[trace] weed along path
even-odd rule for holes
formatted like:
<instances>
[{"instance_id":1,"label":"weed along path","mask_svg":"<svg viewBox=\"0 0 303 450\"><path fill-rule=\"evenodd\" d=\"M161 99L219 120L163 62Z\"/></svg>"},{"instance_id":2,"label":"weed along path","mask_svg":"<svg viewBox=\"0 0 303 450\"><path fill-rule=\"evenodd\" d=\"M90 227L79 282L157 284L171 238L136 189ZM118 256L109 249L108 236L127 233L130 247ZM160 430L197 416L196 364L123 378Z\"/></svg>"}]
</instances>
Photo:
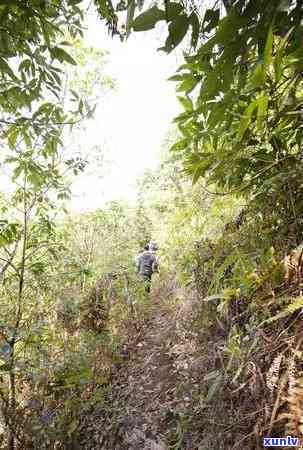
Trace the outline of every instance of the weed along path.
<instances>
[{"instance_id":1,"label":"weed along path","mask_svg":"<svg viewBox=\"0 0 303 450\"><path fill-rule=\"evenodd\" d=\"M116 450L167 450L172 448L194 450L190 437L184 429L182 420L190 406L190 385L187 374L181 367L188 367L184 359L189 354L183 350L186 345L177 334L175 315L172 308L167 302L158 300L152 295L150 300L153 304L148 317L133 342L128 349L129 358L115 374L111 391L106 400L106 407L102 406L102 410L97 412L86 428L88 434L85 445L80 448L93 449Z\"/></svg>"}]
</instances>

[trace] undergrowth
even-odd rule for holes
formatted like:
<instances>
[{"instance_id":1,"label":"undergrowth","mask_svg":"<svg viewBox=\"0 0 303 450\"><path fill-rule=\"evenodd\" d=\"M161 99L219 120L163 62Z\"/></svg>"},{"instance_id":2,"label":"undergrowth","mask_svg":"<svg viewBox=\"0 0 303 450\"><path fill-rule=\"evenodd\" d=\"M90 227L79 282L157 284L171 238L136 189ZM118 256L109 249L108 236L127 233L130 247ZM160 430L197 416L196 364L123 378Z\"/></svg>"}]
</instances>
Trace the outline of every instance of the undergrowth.
<instances>
[{"instance_id":1,"label":"undergrowth","mask_svg":"<svg viewBox=\"0 0 303 450\"><path fill-rule=\"evenodd\" d=\"M187 419L196 433L203 433L203 440L199 442L200 448L215 449L257 449L263 447L262 436L283 436L288 434L302 438L302 374L302 311L303 303L301 278L297 277L286 284L283 257L298 244L302 224L298 225L295 232L293 222L278 215L277 211L268 208L261 215L252 206L247 208L240 222L238 217L232 222L227 224L221 236L216 239L203 239L195 243L192 249L192 282L189 288L187 300L192 304L190 314L181 320L183 329L195 343L195 359L200 360L197 393L192 412L187 411ZM188 442L178 447L176 436L176 448L190 448ZM195 299L188 300L194 294Z\"/></svg>"}]
</instances>

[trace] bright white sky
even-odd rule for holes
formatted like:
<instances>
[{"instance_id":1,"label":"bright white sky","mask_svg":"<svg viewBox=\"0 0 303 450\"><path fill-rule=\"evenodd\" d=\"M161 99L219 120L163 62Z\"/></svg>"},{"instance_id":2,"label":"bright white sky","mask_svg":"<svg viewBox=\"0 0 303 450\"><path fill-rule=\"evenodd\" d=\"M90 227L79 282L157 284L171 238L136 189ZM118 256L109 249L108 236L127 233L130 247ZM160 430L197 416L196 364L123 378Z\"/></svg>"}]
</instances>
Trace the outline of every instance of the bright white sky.
<instances>
[{"instance_id":1,"label":"bright white sky","mask_svg":"<svg viewBox=\"0 0 303 450\"><path fill-rule=\"evenodd\" d=\"M106 201L116 199L124 199L131 200L135 198L135 180L145 169L155 167L159 159L160 146L165 134L169 130L172 119L181 111L175 93L175 84L166 80L172 75L179 64L176 54L166 55L162 52L157 52L157 48L161 46L165 40L165 35L158 39L155 31L144 33L134 33L126 43L121 43L118 38L113 39L107 35L104 25L93 14L90 18L87 40L88 45L110 50L109 63L106 71L116 79L117 89L100 102L96 111L95 116L88 126L86 136L81 145L89 147L96 144L106 148L106 157L112 161L110 173L102 179L96 175L82 176L77 180L72 189L74 195L71 207L76 212L94 209L103 205Z\"/></svg>"}]
</instances>

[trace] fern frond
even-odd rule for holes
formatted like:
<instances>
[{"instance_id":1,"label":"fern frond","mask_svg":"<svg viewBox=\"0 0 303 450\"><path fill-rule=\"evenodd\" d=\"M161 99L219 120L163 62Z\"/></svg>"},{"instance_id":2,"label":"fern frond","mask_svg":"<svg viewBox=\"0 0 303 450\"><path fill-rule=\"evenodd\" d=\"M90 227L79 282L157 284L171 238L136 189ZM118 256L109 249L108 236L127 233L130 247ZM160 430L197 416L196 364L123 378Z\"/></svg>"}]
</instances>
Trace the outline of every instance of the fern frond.
<instances>
[{"instance_id":1,"label":"fern frond","mask_svg":"<svg viewBox=\"0 0 303 450\"><path fill-rule=\"evenodd\" d=\"M263 326L265 324L271 323L277 320L284 318L303 307L303 295L292 300L290 304L289 304L277 314L277 315L265 320L261 323L260 322L259 327Z\"/></svg>"}]
</instances>

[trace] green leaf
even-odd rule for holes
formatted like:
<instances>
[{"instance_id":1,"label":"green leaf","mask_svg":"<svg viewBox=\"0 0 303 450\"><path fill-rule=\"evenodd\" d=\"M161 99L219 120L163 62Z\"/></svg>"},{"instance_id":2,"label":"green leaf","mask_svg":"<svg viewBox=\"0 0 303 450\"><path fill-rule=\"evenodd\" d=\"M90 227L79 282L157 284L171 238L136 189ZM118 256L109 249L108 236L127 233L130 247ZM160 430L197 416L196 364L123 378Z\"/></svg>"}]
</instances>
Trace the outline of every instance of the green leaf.
<instances>
[{"instance_id":1,"label":"green leaf","mask_svg":"<svg viewBox=\"0 0 303 450\"><path fill-rule=\"evenodd\" d=\"M188 169L190 174L193 175L192 182L193 185L198 181L201 176L205 175L205 172L210 168L213 163L212 159L212 155L208 154L201 154L197 156L198 160L198 162L192 162L188 165ZM209 301L206 298L205 301Z\"/></svg>"},{"instance_id":2,"label":"green leaf","mask_svg":"<svg viewBox=\"0 0 303 450\"><path fill-rule=\"evenodd\" d=\"M22 129L21 133L25 143L28 148L31 148L32 143L29 135L25 129Z\"/></svg>"},{"instance_id":3,"label":"green leaf","mask_svg":"<svg viewBox=\"0 0 303 450\"><path fill-rule=\"evenodd\" d=\"M178 15L184 10L183 6L179 3L171 2L167 2L166 7L166 16L168 21L171 21L177 18Z\"/></svg>"},{"instance_id":4,"label":"green leaf","mask_svg":"<svg viewBox=\"0 0 303 450\"><path fill-rule=\"evenodd\" d=\"M15 181L20 175L24 170L25 169L23 165L21 164L15 168L13 172L13 175L12 180Z\"/></svg>"},{"instance_id":5,"label":"green leaf","mask_svg":"<svg viewBox=\"0 0 303 450\"><path fill-rule=\"evenodd\" d=\"M39 173L35 171L33 171L28 174L28 179L32 184L35 188L37 188L41 187L43 180Z\"/></svg>"},{"instance_id":6,"label":"green leaf","mask_svg":"<svg viewBox=\"0 0 303 450\"><path fill-rule=\"evenodd\" d=\"M270 29L269 29L264 50L263 57L263 61L258 63L256 68L253 74L251 79L252 85L252 87L257 87L261 86L265 83L266 75L269 66L272 60L273 33L273 26L271 25Z\"/></svg>"},{"instance_id":7,"label":"green leaf","mask_svg":"<svg viewBox=\"0 0 303 450\"><path fill-rule=\"evenodd\" d=\"M264 124L265 116L267 111L268 105L268 97L267 95L263 95L257 98L257 108L258 106L257 115L257 127L260 131L264 126Z\"/></svg>"},{"instance_id":8,"label":"green leaf","mask_svg":"<svg viewBox=\"0 0 303 450\"><path fill-rule=\"evenodd\" d=\"M277 8L279 12L280 11L286 11L286 13L289 9L289 0L280 0L280 1Z\"/></svg>"},{"instance_id":9,"label":"green leaf","mask_svg":"<svg viewBox=\"0 0 303 450\"><path fill-rule=\"evenodd\" d=\"M127 39L130 33L133 21L136 8L136 4L135 0L128 0L127 11L125 28L126 34Z\"/></svg>"},{"instance_id":10,"label":"green leaf","mask_svg":"<svg viewBox=\"0 0 303 450\"><path fill-rule=\"evenodd\" d=\"M188 139L189 138L185 138L180 140L174 144L172 146L170 149L171 152L177 152L183 150L188 147L188 146L190 142Z\"/></svg>"},{"instance_id":11,"label":"green leaf","mask_svg":"<svg viewBox=\"0 0 303 450\"><path fill-rule=\"evenodd\" d=\"M218 25L219 20L220 16L220 11L219 9L213 10L214 9L210 9L206 10L202 26L204 32L209 32ZM205 27L205 23L207 24Z\"/></svg>"},{"instance_id":12,"label":"green leaf","mask_svg":"<svg viewBox=\"0 0 303 450\"><path fill-rule=\"evenodd\" d=\"M56 81L58 86L61 86L61 80L60 76L55 72L57 71L52 71L52 73L51 71L52 75Z\"/></svg>"},{"instance_id":13,"label":"green leaf","mask_svg":"<svg viewBox=\"0 0 303 450\"><path fill-rule=\"evenodd\" d=\"M130 33L135 11L136 5L136 4L135 0L129 0L128 3L127 9L126 28L126 37L128 37Z\"/></svg>"},{"instance_id":14,"label":"green leaf","mask_svg":"<svg viewBox=\"0 0 303 450\"><path fill-rule=\"evenodd\" d=\"M259 327L263 326L265 324L270 323L288 316L288 315L292 314L296 311L303 308L303 297L301 296L299 297L293 298L291 299L291 303L289 304L276 315L265 320L259 325Z\"/></svg>"},{"instance_id":15,"label":"green leaf","mask_svg":"<svg viewBox=\"0 0 303 450\"><path fill-rule=\"evenodd\" d=\"M270 29L269 29L267 37L266 42L264 53L264 71L265 73L270 64L272 59L272 55L273 39L273 26L271 25Z\"/></svg>"},{"instance_id":16,"label":"green leaf","mask_svg":"<svg viewBox=\"0 0 303 450\"><path fill-rule=\"evenodd\" d=\"M193 177L192 179L192 183L193 185L196 184L196 183L202 175L203 175L204 171L202 166L198 165L194 171Z\"/></svg>"},{"instance_id":17,"label":"green leaf","mask_svg":"<svg viewBox=\"0 0 303 450\"><path fill-rule=\"evenodd\" d=\"M73 95L74 99L78 100L79 98L79 94L77 92L72 89L70 89L71 94Z\"/></svg>"},{"instance_id":18,"label":"green leaf","mask_svg":"<svg viewBox=\"0 0 303 450\"><path fill-rule=\"evenodd\" d=\"M163 50L169 53L175 48L176 48L183 39L185 36L188 30L189 25L189 21L188 17L184 14L180 15L175 19L171 22L168 28L169 34L166 41L165 46L159 50Z\"/></svg>"},{"instance_id":19,"label":"green leaf","mask_svg":"<svg viewBox=\"0 0 303 450\"><path fill-rule=\"evenodd\" d=\"M283 49L278 49L280 50L277 50L274 61L275 77L277 82L279 82L281 79L283 72L283 68L282 64L283 58Z\"/></svg>"},{"instance_id":20,"label":"green leaf","mask_svg":"<svg viewBox=\"0 0 303 450\"><path fill-rule=\"evenodd\" d=\"M262 63L258 63L252 75L251 80L252 87L258 87L264 83L264 74L263 67Z\"/></svg>"},{"instance_id":21,"label":"green leaf","mask_svg":"<svg viewBox=\"0 0 303 450\"><path fill-rule=\"evenodd\" d=\"M30 59L26 59L22 61L19 66L18 69L19 72L25 71L29 76L30 72L30 69L31 63Z\"/></svg>"},{"instance_id":22,"label":"green leaf","mask_svg":"<svg viewBox=\"0 0 303 450\"><path fill-rule=\"evenodd\" d=\"M285 48L290 36L293 32L294 31L294 27L292 27L286 34L283 38L279 44L275 54L274 60L273 61L275 72L276 81L279 82L282 76L283 72L283 67L282 62L283 64L283 58L285 50Z\"/></svg>"},{"instance_id":23,"label":"green leaf","mask_svg":"<svg viewBox=\"0 0 303 450\"><path fill-rule=\"evenodd\" d=\"M20 227L18 223L12 223L8 224L7 221L0 221L0 247L1 247L5 246L15 241L19 238L20 234ZM4 348L7 348L7 344L3 344L5 345L1 347L1 351L2 353Z\"/></svg>"},{"instance_id":24,"label":"green leaf","mask_svg":"<svg viewBox=\"0 0 303 450\"><path fill-rule=\"evenodd\" d=\"M82 99L80 99L79 103L78 110L80 114L84 114L83 113L84 104Z\"/></svg>"},{"instance_id":25,"label":"green leaf","mask_svg":"<svg viewBox=\"0 0 303 450\"><path fill-rule=\"evenodd\" d=\"M220 375L221 377L220 371L218 370L214 370L209 372L204 376L203 380L204 382L207 381L214 379L217 379Z\"/></svg>"},{"instance_id":26,"label":"green leaf","mask_svg":"<svg viewBox=\"0 0 303 450\"><path fill-rule=\"evenodd\" d=\"M193 11L189 17L189 22L192 28L191 43L191 47L196 48L198 41L199 36L200 26L199 20L196 14Z\"/></svg>"},{"instance_id":27,"label":"green leaf","mask_svg":"<svg viewBox=\"0 0 303 450\"><path fill-rule=\"evenodd\" d=\"M178 86L177 91L180 92L184 91L187 93L189 93L195 88L199 81L199 79L193 76L188 76L185 78L184 76L183 79L184 81Z\"/></svg>"},{"instance_id":28,"label":"green leaf","mask_svg":"<svg viewBox=\"0 0 303 450\"><path fill-rule=\"evenodd\" d=\"M180 75L176 74L178 75L174 75L168 78L168 81L183 81L184 79L184 75Z\"/></svg>"},{"instance_id":29,"label":"green leaf","mask_svg":"<svg viewBox=\"0 0 303 450\"><path fill-rule=\"evenodd\" d=\"M232 8L229 12L225 17L219 21L218 17L218 28L214 37L217 44L220 43L226 47L229 42L236 40L239 45L242 42L239 38L238 31L243 23L243 17L238 13L236 8ZM215 23L217 20L215 18ZM238 47L241 48L241 45Z\"/></svg>"},{"instance_id":30,"label":"green leaf","mask_svg":"<svg viewBox=\"0 0 303 450\"><path fill-rule=\"evenodd\" d=\"M2 58L0 58L0 69L1 73L5 73L10 76L13 80L18 81L18 79L15 75L13 71L7 62Z\"/></svg>"},{"instance_id":31,"label":"green leaf","mask_svg":"<svg viewBox=\"0 0 303 450\"><path fill-rule=\"evenodd\" d=\"M76 61L69 55L66 51L59 47L55 47L51 49L51 53L52 57L57 59L61 62L66 62L73 65L77 65Z\"/></svg>"},{"instance_id":32,"label":"green leaf","mask_svg":"<svg viewBox=\"0 0 303 450\"><path fill-rule=\"evenodd\" d=\"M151 29L155 26L157 22L161 20L165 20L165 13L163 10L159 10L157 6L153 6L153 7L136 17L132 24L134 31L143 31Z\"/></svg>"},{"instance_id":33,"label":"green leaf","mask_svg":"<svg viewBox=\"0 0 303 450\"><path fill-rule=\"evenodd\" d=\"M179 96L177 97L180 102L186 111L190 112L193 111L193 104L190 98L186 97L183 97Z\"/></svg>"},{"instance_id":34,"label":"green leaf","mask_svg":"<svg viewBox=\"0 0 303 450\"><path fill-rule=\"evenodd\" d=\"M226 112L226 108L224 104L222 105L217 105L213 110L209 116L208 118L208 122L210 129L212 129L216 127L218 123L222 122L224 119L225 114Z\"/></svg>"},{"instance_id":35,"label":"green leaf","mask_svg":"<svg viewBox=\"0 0 303 450\"><path fill-rule=\"evenodd\" d=\"M207 402L210 402L213 398L220 387L222 380L222 375L218 375L217 378L216 377L214 381L209 387L206 399Z\"/></svg>"},{"instance_id":36,"label":"green leaf","mask_svg":"<svg viewBox=\"0 0 303 450\"><path fill-rule=\"evenodd\" d=\"M15 149L17 139L19 132L19 128L15 126L14 126L10 129L8 137L8 142L10 149Z\"/></svg>"},{"instance_id":37,"label":"green leaf","mask_svg":"<svg viewBox=\"0 0 303 450\"><path fill-rule=\"evenodd\" d=\"M250 103L250 105L245 109L244 114L242 120L241 120L237 135L237 138L236 138L238 142L241 141L245 133L251 122L251 118L253 113L257 107L258 105L257 100L255 100Z\"/></svg>"}]
</instances>

